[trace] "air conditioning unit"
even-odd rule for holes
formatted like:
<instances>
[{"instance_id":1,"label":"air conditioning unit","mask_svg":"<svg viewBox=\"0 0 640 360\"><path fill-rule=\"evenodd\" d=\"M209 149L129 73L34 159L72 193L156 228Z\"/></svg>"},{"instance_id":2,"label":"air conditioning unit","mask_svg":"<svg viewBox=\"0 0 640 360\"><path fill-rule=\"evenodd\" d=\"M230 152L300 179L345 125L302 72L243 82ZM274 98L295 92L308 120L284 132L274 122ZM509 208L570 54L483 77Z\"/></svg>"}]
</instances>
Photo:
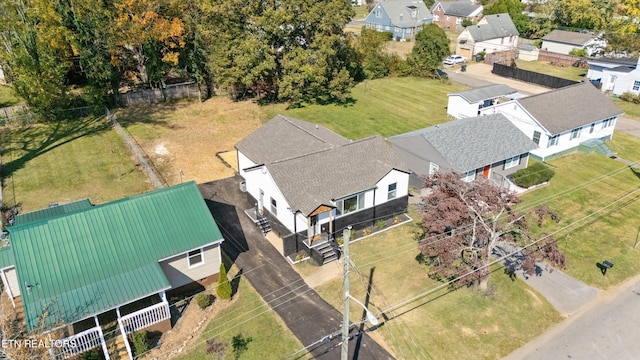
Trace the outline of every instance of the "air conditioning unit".
<instances>
[{"instance_id":1,"label":"air conditioning unit","mask_svg":"<svg viewBox=\"0 0 640 360\"><path fill-rule=\"evenodd\" d=\"M245 192L247 192L246 181L242 180L239 184L240 191Z\"/></svg>"}]
</instances>

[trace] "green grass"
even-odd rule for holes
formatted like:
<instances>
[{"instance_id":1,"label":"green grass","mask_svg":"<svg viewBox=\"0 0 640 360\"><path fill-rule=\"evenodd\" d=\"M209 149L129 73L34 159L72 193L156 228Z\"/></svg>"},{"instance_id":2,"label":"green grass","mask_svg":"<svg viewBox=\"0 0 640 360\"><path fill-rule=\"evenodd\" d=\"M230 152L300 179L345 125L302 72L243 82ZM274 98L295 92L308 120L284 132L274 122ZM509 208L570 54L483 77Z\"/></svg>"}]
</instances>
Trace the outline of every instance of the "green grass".
<instances>
[{"instance_id":1,"label":"green grass","mask_svg":"<svg viewBox=\"0 0 640 360\"><path fill-rule=\"evenodd\" d=\"M367 17L368 13L368 8L366 4L365 5L359 6L354 6L353 8L356 14L353 19L364 19Z\"/></svg>"},{"instance_id":2,"label":"green grass","mask_svg":"<svg viewBox=\"0 0 640 360\"><path fill-rule=\"evenodd\" d=\"M640 104L636 104L631 102L620 100L622 99L612 98L613 102L625 112L624 116L640 120Z\"/></svg>"},{"instance_id":3,"label":"green grass","mask_svg":"<svg viewBox=\"0 0 640 360\"><path fill-rule=\"evenodd\" d=\"M258 360L267 359L282 359L304 347L294 336L274 311L262 300L254 289L243 278L240 282L238 292L235 296L239 297L235 302L215 317L208 325L198 340L197 345L181 356L177 357L178 360L191 360L212 358L206 354L206 340L213 338L217 341L228 344L225 359L254 359ZM241 353L240 357L235 357L232 345L232 338L239 335L246 340L250 339L246 351Z\"/></svg>"},{"instance_id":4,"label":"green grass","mask_svg":"<svg viewBox=\"0 0 640 360\"><path fill-rule=\"evenodd\" d=\"M4 128L2 134L2 156L4 181L3 196L5 204L21 203L23 211L31 211L47 207L51 203L63 203L88 198L94 203L102 203L150 190L150 185L146 177L136 165L121 137L108 125L103 117L88 117L78 120L44 124L38 124L23 128Z\"/></svg>"},{"instance_id":5,"label":"green grass","mask_svg":"<svg viewBox=\"0 0 640 360\"><path fill-rule=\"evenodd\" d=\"M358 84L352 91L352 96L356 102L346 105L309 105L302 108L284 110L280 107L273 107L265 109L270 118L278 112L282 112L286 115L310 122L326 126L344 136L353 140L377 134L386 137L430 126L450 120L446 114L447 94L467 89L462 85L434 80L408 77L406 78L389 78L370 81Z\"/></svg>"},{"instance_id":6,"label":"green grass","mask_svg":"<svg viewBox=\"0 0 640 360\"><path fill-rule=\"evenodd\" d=\"M13 88L5 85L0 85L0 108L14 106L19 105L23 103L23 101L15 95Z\"/></svg>"},{"instance_id":7,"label":"green grass","mask_svg":"<svg viewBox=\"0 0 640 360\"><path fill-rule=\"evenodd\" d=\"M567 273L572 276L593 286L603 289L616 285L640 272L640 249L633 250L638 228L637 215L640 210L640 173L634 171L622 163L597 154L575 153L549 162L556 173L548 185L523 195L523 209L529 209L536 205L546 204L562 216L559 224L548 222L544 229L548 234L569 225L570 227L554 236L566 257ZM640 141L624 134L617 133L610 143L611 148L626 156L631 161L640 160L638 152ZM603 277L596 264L607 259L617 265ZM578 224L571 224L580 220Z\"/></svg>"},{"instance_id":8,"label":"green grass","mask_svg":"<svg viewBox=\"0 0 640 360\"><path fill-rule=\"evenodd\" d=\"M518 68L545 74L562 78L577 81L583 80L588 70L582 68L565 66L566 67L553 65L547 62L537 61L518 61L517 64Z\"/></svg>"},{"instance_id":9,"label":"green grass","mask_svg":"<svg viewBox=\"0 0 640 360\"><path fill-rule=\"evenodd\" d=\"M387 319L380 328L373 333L374 337L381 336L398 359L461 359L470 357L476 359L500 359L537 336L561 320L560 316L544 298L533 291L521 280L513 281L498 268L491 276L489 292L483 295L471 288L464 288L454 291L443 289L428 293L442 284L429 279L427 275L428 268L416 262L415 257L418 253L417 244L413 237L414 224L407 224L387 231L351 245L351 257L360 272L352 271L350 278L350 293L361 301L365 302L367 285L370 279L372 284L371 296L368 300L370 310L376 313L416 297L414 301L378 317L380 321ZM322 297L338 309L342 309L342 280L336 280L317 289ZM355 322L362 320L362 310L352 302L351 320Z\"/></svg>"}]
</instances>

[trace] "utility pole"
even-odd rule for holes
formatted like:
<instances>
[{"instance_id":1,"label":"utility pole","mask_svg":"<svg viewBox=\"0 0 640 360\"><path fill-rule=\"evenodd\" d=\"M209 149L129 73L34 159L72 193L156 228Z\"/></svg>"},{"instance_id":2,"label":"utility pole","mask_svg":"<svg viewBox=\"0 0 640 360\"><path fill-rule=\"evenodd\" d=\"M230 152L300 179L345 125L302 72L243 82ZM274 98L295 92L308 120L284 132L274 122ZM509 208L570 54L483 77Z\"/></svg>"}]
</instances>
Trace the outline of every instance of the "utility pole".
<instances>
[{"instance_id":1,"label":"utility pole","mask_svg":"<svg viewBox=\"0 0 640 360\"><path fill-rule=\"evenodd\" d=\"M349 322L349 269L350 265L349 252L350 232L352 227L350 226L343 230L343 240L344 282L344 293L343 300L344 304L342 333L342 337L341 360L348 360L348 354L349 348L348 344L350 323Z\"/></svg>"}]
</instances>

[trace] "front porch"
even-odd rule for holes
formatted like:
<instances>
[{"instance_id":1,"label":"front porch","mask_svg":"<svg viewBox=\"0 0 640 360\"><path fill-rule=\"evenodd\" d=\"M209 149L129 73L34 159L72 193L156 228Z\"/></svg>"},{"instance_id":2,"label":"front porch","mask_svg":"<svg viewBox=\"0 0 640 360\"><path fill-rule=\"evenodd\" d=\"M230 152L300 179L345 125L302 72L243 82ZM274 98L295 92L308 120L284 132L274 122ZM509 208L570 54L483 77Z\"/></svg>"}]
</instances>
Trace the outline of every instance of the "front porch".
<instances>
[{"instance_id":1,"label":"front porch","mask_svg":"<svg viewBox=\"0 0 640 360\"><path fill-rule=\"evenodd\" d=\"M147 330L165 331L171 329L171 315L166 293L162 292L116 308L75 323L71 326L73 334L61 340L62 347L52 349L52 357L57 360L78 358L81 354L94 349L98 349L106 360L117 359L134 359L134 354L128 336L137 331Z\"/></svg>"}]
</instances>

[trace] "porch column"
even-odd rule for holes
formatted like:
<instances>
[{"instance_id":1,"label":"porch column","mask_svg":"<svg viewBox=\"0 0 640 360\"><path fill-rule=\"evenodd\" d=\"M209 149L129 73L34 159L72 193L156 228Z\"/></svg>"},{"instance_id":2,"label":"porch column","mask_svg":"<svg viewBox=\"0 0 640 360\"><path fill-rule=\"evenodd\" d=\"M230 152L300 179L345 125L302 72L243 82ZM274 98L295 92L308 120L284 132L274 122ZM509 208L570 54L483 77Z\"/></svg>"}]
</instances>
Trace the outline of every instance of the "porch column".
<instances>
[{"instance_id":1,"label":"porch column","mask_svg":"<svg viewBox=\"0 0 640 360\"><path fill-rule=\"evenodd\" d=\"M100 340L102 349L105 359L110 360L110 358L106 344L104 337L104 335L98 320L97 315L94 315L94 320L99 332Z\"/></svg>"},{"instance_id":2,"label":"porch column","mask_svg":"<svg viewBox=\"0 0 640 360\"><path fill-rule=\"evenodd\" d=\"M128 341L127 334L124 328L124 326L121 319L121 315L119 309L119 307L116 307L118 325L122 335L127 351L130 360L133 360L133 357L131 347Z\"/></svg>"},{"instance_id":3,"label":"porch column","mask_svg":"<svg viewBox=\"0 0 640 360\"><path fill-rule=\"evenodd\" d=\"M308 226L307 231L307 236L309 240L309 247L313 246L312 245L311 225L311 218L309 217L307 217Z\"/></svg>"},{"instance_id":4,"label":"porch column","mask_svg":"<svg viewBox=\"0 0 640 360\"><path fill-rule=\"evenodd\" d=\"M11 301L14 308L16 307L14 300L14 297L8 283L8 279L7 278L4 270L0 270L0 275L2 279L3 284L5 289L7 289L7 294L10 298Z\"/></svg>"},{"instance_id":5,"label":"porch column","mask_svg":"<svg viewBox=\"0 0 640 360\"><path fill-rule=\"evenodd\" d=\"M332 208L329 212L329 234L328 234L332 239L333 237L333 218L332 216L333 210Z\"/></svg>"}]
</instances>

